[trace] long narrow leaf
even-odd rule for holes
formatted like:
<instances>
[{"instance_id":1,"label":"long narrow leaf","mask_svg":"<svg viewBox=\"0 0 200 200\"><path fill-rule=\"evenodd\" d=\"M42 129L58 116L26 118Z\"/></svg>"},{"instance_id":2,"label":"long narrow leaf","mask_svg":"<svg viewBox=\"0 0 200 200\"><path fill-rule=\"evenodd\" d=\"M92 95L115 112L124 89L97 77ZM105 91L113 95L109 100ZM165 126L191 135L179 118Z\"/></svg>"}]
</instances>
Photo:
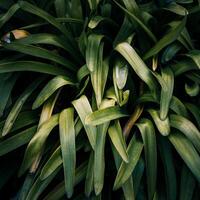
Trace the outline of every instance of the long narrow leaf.
<instances>
[{"instance_id":1,"label":"long narrow leaf","mask_svg":"<svg viewBox=\"0 0 200 200\"><path fill-rule=\"evenodd\" d=\"M137 75L143 80L154 93L156 93L157 83L154 77L151 73L151 72L143 61L139 56L135 50L127 43L124 42L117 45L115 49L126 59L134 70Z\"/></svg>"},{"instance_id":2,"label":"long narrow leaf","mask_svg":"<svg viewBox=\"0 0 200 200\"><path fill-rule=\"evenodd\" d=\"M129 158L129 163L125 163L123 160L118 171L115 181L114 185L114 189L117 189L123 185L128 179L131 175L135 167L136 166L141 154L143 148L143 144L133 136L133 137L130 142L127 150Z\"/></svg>"},{"instance_id":3,"label":"long narrow leaf","mask_svg":"<svg viewBox=\"0 0 200 200\"><path fill-rule=\"evenodd\" d=\"M123 117L124 117L128 116L127 111L122 108L121 108L118 106L112 106L112 107L101 109L103 110L98 110L88 115L87 116L85 119L85 123L92 126L99 125L109 121Z\"/></svg>"},{"instance_id":4,"label":"long narrow leaf","mask_svg":"<svg viewBox=\"0 0 200 200\"><path fill-rule=\"evenodd\" d=\"M143 139L145 155L146 171L147 180L148 196L149 199L153 199L154 194L156 190L157 172L157 148L155 132L152 122L150 120L142 118L137 124L136 124L139 129Z\"/></svg>"},{"instance_id":5,"label":"long narrow leaf","mask_svg":"<svg viewBox=\"0 0 200 200\"><path fill-rule=\"evenodd\" d=\"M64 110L63 110L60 115L59 121L60 133L61 150L62 152L63 162L65 181L65 186L68 198L72 197L74 184L75 179L75 175L76 155L75 138L74 119L74 112L73 108L69 108Z\"/></svg>"},{"instance_id":6,"label":"long narrow leaf","mask_svg":"<svg viewBox=\"0 0 200 200\"><path fill-rule=\"evenodd\" d=\"M122 130L120 125L119 122L120 121L115 121L114 124L109 127L108 132L112 142L118 153L124 161L124 162L128 162L129 161L127 151L126 153L126 148L125 139L122 134Z\"/></svg>"},{"instance_id":7,"label":"long narrow leaf","mask_svg":"<svg viewBox=\"0 0 200 200\"><path fill-rule=\"evenodd\" d=\"M168 137L170 141L173 145L181 157L184 161L185 163L194 175L199 182L200 182L200 167L199 169L200 163L200 158L197 152L191 142L184 136L179 132L178 131L171 134Z\"/></svg>"},{"instance_id":8,"label":"long narrow leaf","mask_svg":"<svg viewBox=\"0 0 200 200\"><path fill-rule=\"evenodd\" d=\"M42 125L34 136L28 145L27 149L26 150L22 164L20 168L19 175L22 175L31 165L40 153L43 147L48 136L53 128L57 125L58 125L59 115L60 114L55 114L57 115L52 116L49 120Z\"/></svg>"},{"instance_id":9,"label":"long narrow leaf","mask_svg":"<svg viewBox=\"0 0 200 200\"><path fill-rule=\"evenodd\" d=\"M5 122L5 124L2 131L2 136L4 136L9 133L10 129L11 130L14 123L25 102L32 93L39 85L43 80L43 78L39 78L26 88L26 89L20 96L15 103L10 112Z\"/></svg>"},{"instance_id":10,"label":"long narrow leaf","mask_svg":"<svg viewBox=\"0 0 200 200\"><path fill-rule=\"evenodd\" d=\"M50 80L47 84L41 91L38 95L36 99L33 104L33 109L35 109L42 105L55 91L65 85L74 85L75 83L72 79L66 76L56 76L56 77Z\"/></svg>"},{"instance_id":11,"label":"long narrow leaf","mask_svg":"<svg viewBox=\"0 0 200 200\"><path fill-rule=\"evenodd\" d=\"M96 127L89 125L86 124L85 121L87 115L92 113L92 109L88 100L86 96L81 96L80 98L72 102L72 103L76 110L86 131L88 138L93 149L94 149L96 140Z\"/></svg>"}]
</instances>

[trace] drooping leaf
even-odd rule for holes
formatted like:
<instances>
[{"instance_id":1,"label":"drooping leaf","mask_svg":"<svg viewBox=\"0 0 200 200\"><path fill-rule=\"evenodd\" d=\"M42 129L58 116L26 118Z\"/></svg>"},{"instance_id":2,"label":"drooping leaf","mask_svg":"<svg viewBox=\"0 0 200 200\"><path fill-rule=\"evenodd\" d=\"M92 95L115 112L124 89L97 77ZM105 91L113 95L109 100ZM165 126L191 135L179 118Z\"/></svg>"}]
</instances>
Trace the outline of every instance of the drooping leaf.
<instances>
[{"instance_id":1,"label":"drooping leaf","mask_svg":"<svg viewBox=\"0 0 200 200\"><path fill-rule=\"evenodd\" d=\"M148 111L153 119L155 124L159 131L163 136L165 136L169 135L170 131L170 125L168 116L165 120L162 120L160 119L159 112L155 110L151 109L148 110Z\"/></svg>"},{"instance_id":2,"label":"drooping leaf","mask_svg":"<svg viewBox=\"0 0 200 200\"><path fill-rule=\"evenodd\" d=\"M106 108L99 110L96 111L88 115L87 116L85 119L85 123L92 126L99 125L109 121L123 117L129 116L128 115L125 109L118 106L111 106L113 107Z\"/></svg>"},{"instance_id":3,"label":"drooping leaf","mask_svg":"<svg viewBox=\"0 0 200 200\"><path fill-rule=\"evenodd\" d=\"M50 80L47 84L41 91L38 95L33 104L32 108L35 109L42 105L55 91L65 85L74 85L75 83L72 79L66 76L56 76L56 77Z\"/></svg>"},{"instance_id":4,"label":"drooping leaf","mask_svg":"<svg viewBox=\"0 0 200 200\"><path fill-rule=\"evenodd\" d=\"M185 26L186 22L186 18L184 18L181 22L177 22L176 25L173 26L170 31L159 40L143 57L145 60L158 53L165 47L175 41L180 34L183 29Z\"/></svg>"},{"instance_id":5,"label":"drooping leaf","mask_svg":"<svg viewBox=\"0 0 200 200\"><path fill-rule=\"evenodd\" d=\"M54 75L64 75L64 77L67 73L67 71L65 68L56 66L49 64L43 63L36 61L14 61L12 62L0 62L0 73L12 72L21 71L28 71L37 72Z\"/></svg>"},{"instance_id":6,"label":"drooping leaf","mask_svg":"<svg viewBox=\"0 0 200 200\"><path fill-rule=\"evenodd\" d=\"M178 132L173 132L173 134L170 134L168 137L170 141L173 145L185 163L194 175L199 182L200 182L200 167L199 169L200 163L200 158L197 152L191 142L184 136L181 133L177 131Z\"/></svg>"},{"instance_id":7,"label":"drooping leaf","mask_svg":"<svg viewBox=\"0 0 200 200\"><path fill-rule=\"evenodd\" d=\"M124 42L117 45L115 49L121 54L123 55L126 60L127 60L134 70L137 75L143 80L154 93L156 93L157 85L156 81L151 72L143 61L139 56L135 50L127 43Z\"/></svg>"},{"instance_id":8,"label":"drooping leaf","mask_svg":"<svg viewBox=\"0 0 200 200\"><path fill-rule=\"evenodd\" d=\"M37 47L32 45L28 45L22 44L15 42L16 43L12 43L3 45L4 48L7 49L14 51L15 51L26 54L36 57L38 57L46 59L54 62L64 66L69 70L74 71L76 70L76 66L71 62L58 54L40 47Z\"/></svg>"},{"instance_id":9,"label":"drooping leaf","mask_svg":"<svg viewBox=\"0 0 200 200\"><path fill-rule=\"evenodd\" d=\"M171 126L177 129L181 132L194 144L198 151L200 151L200 133L199 131L193 123L189 120L188 119L178 115L173 115L175 114L171 115L170 116L170 122Z\"/></svg>"}]
</instances>

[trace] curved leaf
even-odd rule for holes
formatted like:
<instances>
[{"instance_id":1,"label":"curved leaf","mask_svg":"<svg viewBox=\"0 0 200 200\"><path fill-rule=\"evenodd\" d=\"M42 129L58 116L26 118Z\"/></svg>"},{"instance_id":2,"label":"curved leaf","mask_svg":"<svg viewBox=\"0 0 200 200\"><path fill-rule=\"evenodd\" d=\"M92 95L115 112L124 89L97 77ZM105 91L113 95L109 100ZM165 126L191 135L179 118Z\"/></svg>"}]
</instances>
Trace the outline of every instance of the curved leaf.
<instances>
[{"instance_id":1,"label":"curved leaf","mask_svg":"<svg viewBox=\"0 0 200 200\"><path fill-rule=\"evenodd\" d=\"M56 76L56 77L49 81L39 94L33 104L32 108L35 109L41 106L55 91L65 85L73 85L76 83L73 80L66 76Z\"/></svg>"}]
</instances>

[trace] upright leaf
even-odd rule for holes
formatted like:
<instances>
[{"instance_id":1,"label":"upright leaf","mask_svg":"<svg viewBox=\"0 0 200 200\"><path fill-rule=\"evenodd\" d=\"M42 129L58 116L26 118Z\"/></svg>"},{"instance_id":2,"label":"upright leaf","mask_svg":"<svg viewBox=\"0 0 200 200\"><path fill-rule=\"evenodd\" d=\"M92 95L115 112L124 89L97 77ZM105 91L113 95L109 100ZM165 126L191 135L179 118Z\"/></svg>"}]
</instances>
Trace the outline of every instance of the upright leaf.
<instances>
[{"instance_id":1,"label":"upright leaf","mask_svg":"<svg viewBox=\"0 0 200 200\"><path fill-rule=\"evenodd\" d=\"M42 150L46 140L48 136L52 130L57 124L58 126L59 114L55 114L57 115L54 115L46 122L42 125L34 136L31 140L26 150L22 164L20 168L19 175L22 175L31 165L40 153Z\"/></svg>"},{"instance_id":2,"label":"upright leaf","mask_svg":"<svg viewBox=\"0 0 200 200\"><path fill-rule=\"evenodd\" d=\"M89 125L85 123L85 118L86 120L87 115L92 113L92 109L88 100L86 96L82 96L78 99L73 101L72 103L76 110L79 116L84 127L88 137L90 143L93 149L94 149L96 140L96 127Z\"/></svg>"},{"instance_id":3,"label":"upright leaf","mask_svg":"<svg viewBox=\"0 0 200 200\"><path fill-rule=\"evenodd\" d=\"M160 106L160 116L161 120L165 120L167 116L171 99L172 97L174 86L174 76L172 70L168 67L164 67L166 68L162 68L161 72L162 74L162 78L165 83L166 87L162 87L161 93Z\"/></svg>"},{"instance_id":4,"label":"upright leaf","mask_svg":"<svg viewBox=\"0 0 200 200\"><path fill-rule=\"evenodd\" d=\"M122 134L122 131L119 121L115 120L117 121L113 122L115 123L111 125L108 130L109 135L113 144L113 145L118 153L120 155L124 162L128 163L129 159L128 160L128 155L126 151L126 146L125 139Z\"/></svg>"},{"instance_id":5,"label":"upright leaf","mask_svg":"<svg viewBox=\"0 0 200 200\"><path fill-rule=\"evenodd\" d=\"M146 170L147 181L148 195L148 199L153 199L154 194L156 190L157 172L157 148L155 132L153 125L151 121L147 119L142 119L139 121L140 122L136 124L139 129L142 136L143 141L144 145L145 156Z\"/></svg>"},{"instance_id":6,"label":"upright leaf","mask_svg":"<svg viewBox=\"0 0 200 200\"><path fill-rule=\"evenodd\" d=\"M64 110L63 110L60 115L59 121L60 137L61 147L63 162L64 173L65 179L65 186L68 198L72 197L74 184L75 179L75 175L76 155L75 138L74 119L74 112L73 108L69 108Z\"/></svg>"},{"instance_id":7,"label":"upright leaf","mask_svg":"<svg viewBox=\"0 0 200 200\"><path fill-rule=\"evenodd\" d=\"M114 189L118 189L119 187L123 186L123 185L128 179L131 175L135 167L136 166L141 154L143 148L143 144L137 139L133 136L133 137L130 142L128 146L127 152L129 157L129 163L127 163L123 161L122 162L118 171L115 181L114 185Z\"/></svg>"}]
</instances>

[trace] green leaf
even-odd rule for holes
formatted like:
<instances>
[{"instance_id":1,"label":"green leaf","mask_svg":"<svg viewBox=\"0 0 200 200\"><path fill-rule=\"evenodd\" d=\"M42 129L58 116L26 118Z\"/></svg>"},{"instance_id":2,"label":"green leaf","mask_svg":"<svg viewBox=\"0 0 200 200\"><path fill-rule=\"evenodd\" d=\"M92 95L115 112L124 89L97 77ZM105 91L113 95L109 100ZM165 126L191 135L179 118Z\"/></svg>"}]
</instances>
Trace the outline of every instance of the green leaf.
<instances>
[{"instance_id":1,"label":"green leaf","mask_svg":"<svg viewBox=\"0 0 200 200\"><path fill-rule=\"evenodd\" d=\"M15 14L18 9L19 11L19 5L17 4L13 4L15 5L12 5L8 11L7 12L7 13L0 17L0 28Z\"/></svg>"},{"instance_id":2,"label":"green leaf","mask_svg":"<svg viewBox=\"0 0 200 200\"><path fill-rule=\"evenodd\" d=\"M133 182L133 186L136 198L139 190L139 188L142 183L142 178L144 173L145 165L144 161L141 157L137 164L132 174Z\"/></svg>"},{"instance_id":3,"label":"green leaf","mask_svg":"<svg viewBox=\"0 0 200 200\"><path fill-rule=\"evenodd\" d=\"M126 146L125 139L122 133L122 130L120 124L118 120L117 120L109 127L108 132L112 142L116 150L123 160L123 161L127 163L129 162L128 155L126 151Z\"/></svg>"},{"instance_id":4,"label":"green leaf","mask_svg":"<svg viewBox=\"0 0 200 200\"><path fill-rule=\"evenodd\" d=\"M143 148L143 144L133 136L128 146L127 152L129 157L129 163L127 163L123 161L122 162L118 171L115 181L114 185L114 189L118 189L119 187L123 186L123 185L128 179L131 175L134 169L137 164L141 154Z\"/></svg>"},{"instance_id":5,"label":"green leaf","mask_svg":"<svg viewBox=\"0 0 200 200\"><path fill-rule=\"evenodd\" d=\"M24 38L17 40L16 40L11 43L18 43L26 45L38 44L42 44L53 45L53 46L61 48L66 51L72 56L74 60L79 62L81 61L81 57L80 56L76 54L75 56L74 51L71 51L70 45L66 39L61 35L58 36L53 34L45 33L38 33L36 34L31 34ZM76 59L78 58L76 57L80 58L80 61Z\"/></svg>"},{"instance_id":6,"label":"green leaf","mask_svg":"<svg viewBox=\"0 0 200 200\"><path fill-rule=\"evenodd\" d=\"M175 24L174 25L169 32L160 39L143 57L145 60L160 52L162 49L176 40L184 28L186 23L186 18L185 18L180 22L178 22Z\"/></svg>"},{"instance_id":7,"label":"green leaf","mask_svg":"<svg viewBox=\"0 0 200 200\"><path fill-rule=\"evenodd\" d=\"M47 194L47 196L45 196L44 200L60 200L65 194L65 184L63 180L62 182L57 185L54 189ZM75 185L76 185L84 179L86 175L87 165L86 165L87 163L85 162L81 164L76 170Z\"/></svg>"},{"instance_id":8,"label":"green leaf","mask_svg":"<svg viewBox=\"0 0 200 200\"><path fill-rule=\"evenodd\" d=\"M198 66L191 60L187 59L182 59L184 60L181 60L177 62L171 63L171 65L170 65L172 70L173 70L175 78L177 76L179 76L184 73L192 70L198 70Z\"/></svg>"},{"instance_id":9,"label":"green leaf","mask_svg":"<svg viewBox=\"0 0 200 200\"><path fill-rule=\"evenodd\" d=\"M161 68L162 78L166 85L166 88L162 87L161 93L160 104L160 116L161 120L165 120L167 117L169 109L170 103L172 97L174 86L174 76L172 71L169 67Z\"/></svg>"},{"instance_id":10,"label":"green leaf","mask_svg":"<svg viewBox=\"0 0 200 200\"><path fill-rule=\"evenodd\" d=\"M65 187L67 194L68 198L72 197L74 184L75 179L75 175L76 155L75 138L74 119L74 112L73 108L69 108L64 110L63 110L60 115L59 121L60 137L61 148L63 161L64 174L65 178Z\"/></svg>"},{"instance_id":11,"label":"green leaf","mask_svg":"<svg viewBox=\"0 0 200 200\"><path fill-rule=\"evenodd\" d=\"M158 41L157 40L155 36L147 26L135 15L126 9L122 6L116 1L114 0L114 1L118 6L119 7L129 16L130 16L130 17L133 22L134 23L135 23L143 29L149 37L154 42Z\"/></svg>"},{"instance_id":12,"label":"green leaf","mask_svg":"<svg viewBox=\"0 0 200 200\"><path fill-rule=\"evenodd\" d=\"M189 169L184 165L183 165L181 173L180 191L179 200L191 200L193 199L193 195L195 188L195 179L193 175Z\"/></svg>"},{"instance_id":13,"label":"green leaf","mask_svg":"<svg viewBox=\"0 0 200 200\"><path fill-rule=\"evenodd\" d=\"M30 71L44 73L54 75L65 75L68 73L66 69L62 67L58 67L53 65L48 64L35 61L15 61L11 62L0 62L0 73L12 72L21 71Z\"/></svg>"},{"instance_id":14,"label":"green leaf","mask_svg":"<svg viewBox=\"0 0 200 200\"><path fill-rule=\"evenodd\" d=\"M178 199L177 198L177 183L175 167L175 163L173 159L173 154L170 143L165 138L161 136L160 138L159 136L159 142L158 144L164 169L165 179L166 185L165 183L166 189L166 191L167 199L174 200Z\"/></svg>"},{"instance_id":15,"label":"green leaf","mask_svg":"<svg viewBox=\"0 0 200 200\"><path fill-rule=\"evenodd\" d=\"M171 2L171 3L167 5L164 9L172 12L178 15L182 16L186 16L188 13L187 9L180 5L174 2Z\"/></svg>"},{"instance_id":16,"label":"green leaf","mask_svg":"<svg viewBox=\"0 0 200 200\"><path fill-rule=\"evenodd\" d=\"M100 0L88 0L89 5L91 10L93 10L97 9L98 3L99 5Z\"/></svg>"},{"instance_id":17,"label":"green leaf","mask_svg":"<svg viewBox=\"0 0 200 200\"><path fill-rule=\"evenodd\" d=\"M119 66L121 65L116 65L115 70L115 72L116 82L119 89L123 89L126 83L128 75L128 69L127 65Z\"/></svg>"},{"instance_id":18,"label":"green leaf","mask_svg":"<svg viewBox=\"0 0 200 200\"><path fill-rule=\"evenodd\" d=\"M19 74L10 74L10 76L5 79L3 78L5 78L5 74L1 74L2 76L0 87L1 98L0 105L0 118L3 115L5 108L7 104L9 98L11 94L13 87L14 87L17 80L19 76Z\"/></svg>"},{"instance_id":19,"label":"green leaf","mask_svg":"<svg viewBox=\"0 0 200 200\"><path fill-rule=\"evenodd\" d=\"M192 142L199 152L200 152L200 133L199 131L193 123L189 120L188 119L178 115L176 115L172 114L174 115L170 115L170 122L171 126L177 129L181 132Z\"/></svg>"},{"instance_id":20,"label":"green leaf","mask_svg":"<svg viewBox=\"0 0 200 200\"><path fill-rule=\"evenodd\" d=\"M104 60L103 62L103 43L101 43L99 49L99 54L97 58L97 65L94 66L94 70L90 73L91 75L91 80L93 88L95 93L97 105L99 107L101 103L103 96L106 83L108 74L109 66L109 62L108 60Z\"/></svg>"},{"instance_id":21,"label":"green leaf","mask_svg":"<svg viewBox=\"0 0 200 200\"><path fill-rule=\"evenodd\" d=\"M19 52L25 54L31 55L32 56L46 59L62 65L66 67L66 69L73 71L76 71L76 66L71 62L66 59L58 54L40 47L37 47L32 45L22 44L15 42L16 43L12 43L3 45L3 47L10 50Z\"/></svg>"},{"instance_id":22,"label":"green leaf","mask_svg":"<svg viewBox=\"0 0 200 200\"><path fill-rule=\"evenodd\" d=\"M152 91L156 94L157 84L157 83L154 77L149 69L143 61L139 56L135 50L127 43L124 42L117 45L115 49L127 60L134 70L137 75L146 83L151 90Z\"/></svg>"},{"instance_id":23,"label":"green leaf","mask_svg":"<svg viewBox=\"0 0 200 200\"><path fill-rule=\"evenodd\" d=\"M196 64L199 69L200 69L200 51L198 50L193 50L186 54L187 58L188 56L191 60L192 58L192 61Z\"/></svg>"},{"instance_id":24,"label":"green leaf","mask_svg":"<svg viewBox=\"0 0 200 200\"><path fill-rule=\"evenodd\" d=\"M113 43L113 46L116 47L116 45L122 42L126 42L128 37L132 36L130 35L133 34L134 28L131 23L129 19L126 17L124 17L124 19L123 23L120 28L118 33L117 34Z\"/></svg>"},{"instance_id":25,"label":"green leaf","mask_svg":"<svg viewBox=\"0 0 200 200\"><path fill-rule=\"evenodd\" d=\"M148 111L153 119L155 124L159 131L163 136L165 136L169 135L170 131L170 125L168 116L165 120L161 120L159 115L159 111L153 110L154 109L149 109Z\"/></svg>"},{"instance_id":26,"label":"green leaf","mask_svg":"<svg viewBox=\"0 0 200 200\"><path fill-rule=\"evenodd\" d=\"M171 44L166 47L162 55L161 61L162 63L166 63L173 59L176 55L181 49L182 47L179 43L175 42Z\"/></svg>"},{"instance_id":27,"label":"green leaf","mask_svg":"<svg viewBox=\"0 0 200 200\"><path fill-rule=\"evenodd\" d=\"M49 120L52 115L54 107L60 93L60 91L55 92L45 103L44 103L41 114L40 113L40 118L38 126L38 130L42 124L48 120Z\"/></svg>"},{"instance_id":28,"label":"green leaf","mask_svg":"<svg viewBox=\"0 0 200 200\"><path fill-rule=\"evenodd\" d=\"M197 82L193 82L195 83L192 83L192 85L190 85L186 83L185 84L185 90L188 95L192 97L193 97L197 96L200 92L200 87L198 83Z\"/></svg>"},{"instance_id":29,"label":"green leaf","mask_svg":"<svg viewBox=\"0 0 200 200\"><path fill-rule=\"evenodd\" d=\"M42 181L40 178L41 177L37 177L36 181L35 181L30 190L26 198L26 200L37 200L40 195L47 187L57 174L59 172L60 168L59 168L51 174L48 178Z\"/></svg>"},{"instance_id":30,"label":"green leaf","mask_svg":"<svg viewBox=\"0 0 200 200\"><path fill-rule=\"evenodd\" d=\"M170 109L171 109L176 113L179 115L180 115L187 118L188 117L188 113L186 108L185 106L181 101L181 100L174 96L173 96L170 103Z\"/></svg>"},{"instance_id":31,"label":"green leaf","mask_svg":"<svg viewBox=\"0 0 200 200\"><path fill-rule=\"evenodd\" d=\"M55 114L47 121L43 123L37 132L31 140L26 150L23 161L20 168L19 175L19 176L23 174L31 165L43 149L45 142L50 133L55 126L58 125L59 118L59 114Z\"/></svg>"},{"instance_id":32,"label":"green leaf","mask_svg":"<svg viewBox=\"0 0 200 200\"><path fill-rule=\"evenodd\" d=\"M41 106L55 91L60 88L66 85L75 85L75 82L70 78L66 76L57 76L55 77L49 81L46 85L41 91L38 95L33 104L32 108L35 109Z\"/></svg>"},{"instance_id":33,"label":"green leaf","mask_svg":"<svg viewBox=\"0 0 200 200\"><path fill-rule=\"evenodd\" d=\"M61 166L63 162L61 154L61 147L59 146L53 153L48 160L44 166L41 171L40 178L42 180L46 179L48 177L60 166Z\"/></svg>"},{"instance_id":34,"label":"green leaf","mask_svg":"<svg viewBox=\"0 0 200 200\"><path fill-rule=\"evenodd\" d=\"M2 136L4 136L9 133L12 128L13 125L16 119L24 104L28 98L32 93L40 84L44 79L42 78L37 78L33 83L29 85L26 89L19 97L13 106L5 122L5 124L2 131Z\"/></svg>"},{"instance_id":35,"label":"green leaf","mask_svg":"<svg viewBox=\"0 0 200 200\"><path fill-rule=\"evenodd\" d=\"M78 99L73 101L72 103L76 110L79 116L84 127L88 137L90 143L93 149L94 149L96 141L96 131L97 133L96 127L89 125L85 123L86 116L92 113L92 109L88 100L86 96L82 96Z\"/></svg>"},{"instance_id":36,"label":"green leaf","mask_svg":"<svg viewBox=\"0 0 200 200\"><path fill-rule=\"evenodd\" d=\"M109 121L123 117L129 116L128 115L125 109L118 106L111 106L113 107L106 108L99 110L96 111L90 114L89 113L85 119L85 124L93 126L102 124Z\"/></svg>"},{"instance_id":37,"label":"green leaf","mask_svg":"<svg viewBox=\"0 0 200 200\"><path fill-rule=\"evenodd\" d=\"M123 191L125 200L135 200L135 195L134 193L133 180L131 175L128 179L122 186ZM121 162L122 162L122 160L118 153L117 152L115 147L113 146L115 145L111 145L114 158L115 162L115 167L116 165L117 170L119 170Z\"/></svg>"},{"instance_id":38,"label":"green leaf","mask_svg":"<svg viewBox=\"0 0 200 200\"><path fill-rule=\"evenodd\" d=\"M103 35L91 34L88 38L88 42L86 50L86 63L88 68L90 72L92 72L97 69L98 69L98 65L97 67L99 60L99 52L102 51L103 46L100 45L103 38Z\"/></svg>"},{"instance_id":39,"label":"green leaf","mask_svg":"<svg viewBox=\"0 0 200 200\"><path fill-rule=\"evenodd\" d=\"M110 122L108 122L101 125L97 126L97 131L96 142L94 152L94 186L95 194L98 195L100 194L103 188L104 182L105 163L105 146L106 136ZM111 99L112 100L104 99L101 104L100 106L100 110L101 109L112 106L116 103Z\"/></svg>"},{"instance_id":40,"label":"green leaf","mask_svg":"<svg viewBox=\"0 0 200 200\"><path fill-rule=\"evenodd\" d=\"M199 128L200 128L200 111L198 107L198 106L195 105L190 103L187 103L185 104L190 113L192 113L192 114L194 117L197 123Z\"/></svg>"},{"instance_id":41,"label":"green leaf","mask_svg":"<svg viewBox=\"0 0 200 200\"><path fill-rule=\"evenodd\" d=\"M95 171L94 166L94 153L95 152L91 151L88 164L87 169L86 177L85 182L85 194L88 198L93 190L94 186L94 169Z\"/></svg>"},{"instance_id":42,"label":"green leaf","mask_svg":"<svg viewBox=\"0 0 200 200\"><path fill-rule=\"evenodd\" d=\"M20 1L18 3L21 9L25 11L33 14L42 18L48 22L59 30L65 35L66 39L71 47L70 50L75 51L77 52L77 48L76 43L70 32L65 28L65 26L56 21L56 19L52 16L43 10L25 1Z\"/></svg>"},{"instance_id":43,"label":"green leaf","mask_svg":"<svg viewBox=\"0 0 200 200\"><path fill-rule=\"evenodd\" d=\"M92 29L96 28L100 23L109 23L109 25L114 26L116 26L115 20L114 22L112 19L100 16L95 16L91 18L88 24L88 27Z\"/></svg>"},{"instance_id":44,"label":"green leaf","mask_svg":"<svg viewBox=\"0 0 200 200\"><path fill-rule=\"evenodd\" d=\"M33 127L27 129L23 131L22 131L19 133L0 142L0 156L1 156L10 152L25 144L29 142L34 135L35 131L37 130L37 126L33 126Z\"/></svg>"},{"instance_id":45,"label":"green leaf","mask_svg":"<svg viewBox=\"0 0 200 200\"><path fill-rule=\"evenodd\" d=\"M200 167L199 169L200 163L200 158L197 152L191 142L184 136L181 133L177 132L173 132L175 133L171 133L168 137L170 141L173 145L185 163L194 175L199 182L200 182Z\"/></svg>"},{"instance_id":46,"label":"green leaf","mask_svg":"<svg viewBox=\"0 0 200 200\"><path fill-rule=\"evenodd\" d=\"M143 141L144 145L145 158L146 168L147 183L148 193L148 197L149 199L153 199L154 194L156 190L157 164L157 150L156 137L154 127L151 121L143 118L136 124L139 129L142 136Z\"/></svg>"}]
</instances>

